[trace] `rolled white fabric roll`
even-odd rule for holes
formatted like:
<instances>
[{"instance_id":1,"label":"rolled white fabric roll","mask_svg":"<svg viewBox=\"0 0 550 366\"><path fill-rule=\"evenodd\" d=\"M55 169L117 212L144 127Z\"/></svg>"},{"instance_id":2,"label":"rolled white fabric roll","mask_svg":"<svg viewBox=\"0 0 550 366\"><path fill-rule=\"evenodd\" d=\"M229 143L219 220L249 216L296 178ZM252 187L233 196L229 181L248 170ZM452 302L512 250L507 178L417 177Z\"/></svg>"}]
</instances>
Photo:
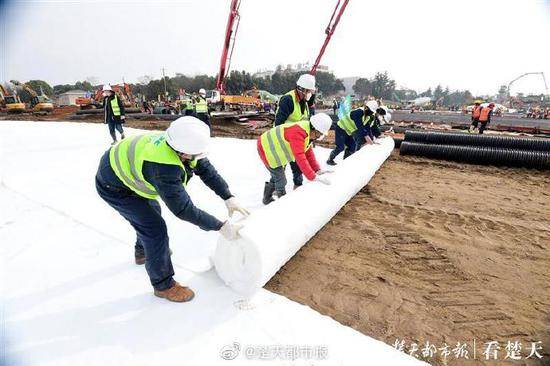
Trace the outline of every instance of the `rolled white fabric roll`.
<instances>
[{"instance_id":1,"label":"rolled white fabric roll","mask_svg":"<svg viewBox=\"0 0 550 366\"><path fill-rule=\"evenodd\" d=\"M331 185L314 182L305 185L263 208L255 211L241 223L245 225L240 231L240 238L234 241L229 241L221 236L218 241L214 259L214 264L219 277L234 290L242 295L249 296L265 285L274 274L349 201L353 196L367 184L375 173L389 156L394 147L393 138L387 137L379 140L380 143L366 146L336 166L334 173L330 174Z\"/></svg>"}]
</instances>

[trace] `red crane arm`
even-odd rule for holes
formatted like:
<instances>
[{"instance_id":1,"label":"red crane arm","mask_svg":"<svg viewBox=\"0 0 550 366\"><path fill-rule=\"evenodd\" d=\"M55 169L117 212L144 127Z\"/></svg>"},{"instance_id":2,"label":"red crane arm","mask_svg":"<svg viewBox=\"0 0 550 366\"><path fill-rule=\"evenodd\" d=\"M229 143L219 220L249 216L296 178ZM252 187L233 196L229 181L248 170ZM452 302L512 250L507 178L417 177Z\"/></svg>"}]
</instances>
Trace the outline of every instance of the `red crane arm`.
<instances>
[{"instance_id":1,"label":"red crane arm","mask_svg":"<svg viewBox=\"0 0 550 366\"><path fill-rule=\"evenodd\" d=\"M216 88L224 95L224 80L228 72L234 47L236 35L237 34L240 17L238 10L240 5L240 0L232 0L226 28L225 38L221 57L219 70L216 82Z\"/></svg>"},{"instance_id":2,"label":"red crane arm","mask_svg":"<svg viewBox=\"0 0 550 366\"><path fill-rule=\"evenodd\" d=\"M335 8L328 25L325 31L326 37L324 42L319 53L315 62L311 69L310 74L315 75L319 64L327 46L332 36L347 5L350 0L344 0L342 5L340 8L338 13L335 19L335 16L340 4L340 0L338 0Z\"/></svg>"}]
</instances>

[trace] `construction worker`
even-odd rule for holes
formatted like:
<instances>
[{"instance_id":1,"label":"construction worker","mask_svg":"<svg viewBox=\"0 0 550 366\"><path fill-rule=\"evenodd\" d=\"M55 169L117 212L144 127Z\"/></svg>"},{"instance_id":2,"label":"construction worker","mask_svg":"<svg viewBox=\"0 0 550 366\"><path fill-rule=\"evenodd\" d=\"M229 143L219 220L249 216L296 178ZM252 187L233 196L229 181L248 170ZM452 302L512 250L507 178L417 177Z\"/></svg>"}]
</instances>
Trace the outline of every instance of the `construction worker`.
<instances>
[{"instance_id":1,"label":"construction worker","mask_svg":"<svg viewBox=\"0 0 550 366\"><path fill-rule=\"evenodd\" d=\"M302 74L297 81L295 89L288 92L280 98L276 112L274 126L278 126L287 123L292 123L304 120L308 120L311 115L308 104L315 91L315 77L310 74ZM295 161L290 163L293 176L294 188L300 187L303 183L303 179L302 172Z\"/></svg>"},{"instance_id":2,"label":"construction worker","mask_svg":"<svg viewBox=\"0 0 550 366\"><path fill-rule=\"evenodd\" d=\"M378 102L371 100L366 102L363 108L358 108L353 110L337 122L335 128L335 142L336 146L331 152L327 161L327 165L336 165L335 158L344 150L344 160L361 147L367 141L372 144L371 138L372 134L370 131L371 124L375 119L375 112L378 108Z\"/></svg>"},{"instance_id":3,"label":"construction worker","mask_svg":"<svg viewBox=\"0 0 550 366\"><path fill-rule=\"evenodd\" d=\"M206 99L206 91L203 87L199 91L199 95L195 100L195 109L196 117L208 125L209 129L211 127L209 117L208 107L208 103Z\"/></svg>"},{"instance_id":4,"label":"construction worker","mask_svg":"<svg viewBox=\"0 0 550 366\"><path fill-rule=\"evenodd\" d=\"M491 116L492 116L495 105L494 103L490 103L487 107L483 107L481 110L479 118L480 126L479 130L479 134L483 134L485 129L486 129L491 120Z\"/></svg>"},{"instance_id":5,"label":"construction worker","mask_svg":"<svg viewBox=\"0 0 550 366\"><path fill-rule=\"evenodd\" d=\"M320 169L311 145L311 141L317 140L329 132L332 122L331 117L323 113L311 117L311 121L306 120L286 123L272 128L261 135L257 142L258 154L271 175L270 181L264 184L263 204L270 204L273 200L273 192L279 198L286 194L286 183L285 168L286 164L294 162L300 171L311 181L318 181L324 184L330 184L329 179L322 175L330 171Z\"/></svg>"},{"instance_id":6,"label":"construction worker","mask_svg":"<svg viewBox=\"0 0 550 366\"><path fill-rule=\"evenodd\" d=\"M185 93L184 99L185 107L184 111L184 115L189 116L193 116L194 112L194 108L193 100L190 95L186 94Z\"/></svg>"},{"instance_id":7,"label":"construction worker","mask_svg":"<svg viewBox=\"0 0 550 366\"><path fill-rule=\"evenodd\" d=\"M386 123L390 122L391 118L391 114L386 106L380 106L376 111L375 116L373 120L370 125L371 136L370 134L371 139L374 143L378 143L375 141L382 135L381 126Z\"/></svg>"},{"instance_id":8,"label":"construction worker","mask_svg":"<svg viewBox=\"0 0 550 366\"><path fill-rule=\"evenodd\" d=\"M114 92L109 84L104 85L102 90L103 92L104 122L106 124L108 124L110 134L113 140L112 145L114 145L117 141L115 129L121 134L121 140L125 138L124 132L122 126L125 120L125 110L124 106L122 102L115 92Z\"/></svg>"},{"instance_id":9,"label":"construction worker","mask_svg":"<svg viewBox=\"0 0 550 366\"><path fill-rule=\"evenodd\" d=\"M170 257L169 241L166 224L161 215L161 208L156 199L160 197L174 215L207 231L217 231L230 240L235 239L241 226L227 221L223 222L194 205L186 190L186 184L195 173L212 190L224 200L230 216L236 211L245 216L249 213L232 195L225 180L221 177L205 156L207 152L210 139L210 130L203 122L192 116L183 116L172 122L164 133L151 132L129 138L110 148L102 157L96 177L96 187L100 196L132 225L136 231L135 258L136 264L144 264L156 296L175 302L183 302L191 300L195 294L192 290L179 284L173 279L174 271Z\"/></svg>"},{"instance_id":10,"label":"construction worker","mask_svg":"<svg viewBox=\"0 0 550 366\"><path fill-rule=\"evenodd\" d=\"M481 106L481 101L477 99L474 103L474 106L472 110L471 117L471 125L469 129L469 132L471 132L478 128L479 119L482 107Z\"/></svg>"}]
</instances>

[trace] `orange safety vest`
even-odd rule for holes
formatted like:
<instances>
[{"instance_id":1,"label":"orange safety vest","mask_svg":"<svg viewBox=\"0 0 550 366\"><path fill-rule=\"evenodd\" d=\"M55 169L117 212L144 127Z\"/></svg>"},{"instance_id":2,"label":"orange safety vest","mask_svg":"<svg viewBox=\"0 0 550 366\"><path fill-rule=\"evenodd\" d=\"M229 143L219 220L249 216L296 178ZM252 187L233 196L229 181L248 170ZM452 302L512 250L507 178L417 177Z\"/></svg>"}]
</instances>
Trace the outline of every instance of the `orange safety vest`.
<instances>
[{"instance_id":1,"label":"orange safety vest","mask_svg":"<svg viewBox=\"0 0 550 366\"><path fill-rule=\"evenodd\" d=\"M479 120L481 122L487 122L489 118L489 114L492 109L488 107L483 107L485 108L482 108L480 113Z\"/></svg>"},{"instance_id":2,"label":"orange safety vest","mask_svg":"<svg viewBox=\"0 0 550 366\"><path fill-rule=\"evenodd\" d=\"M474 106L473 110L472 111L472 117L475 119L479 119L482 107L480 106Z\"/></svg>"}]
</instances>

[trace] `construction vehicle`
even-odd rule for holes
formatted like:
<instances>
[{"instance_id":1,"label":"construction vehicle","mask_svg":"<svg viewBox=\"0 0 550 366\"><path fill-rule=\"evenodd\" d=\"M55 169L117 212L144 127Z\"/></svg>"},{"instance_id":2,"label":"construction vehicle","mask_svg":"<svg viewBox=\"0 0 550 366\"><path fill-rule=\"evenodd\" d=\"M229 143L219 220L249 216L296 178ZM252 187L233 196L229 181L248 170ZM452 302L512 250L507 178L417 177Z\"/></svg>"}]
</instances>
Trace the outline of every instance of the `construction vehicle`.
<instances>
[{"instance_id":1,"label":"construction vehicle","mask_svg":"<svg viewBox=\"0 0 550 366\"><path fill-rule=\"evenodd\" d=\"M54 108L53 104L50 98L41 90L40 96L31 86L26 83L21 83L15 80L11 80L11 83L17 87L22 89L28 92L31 96L30 107L31 112L36 113L51 113Z\"/></svg>"},{"instance_id":2,"label":"construction vehicle","mask_svg":"<svg viewBox=\"0 0 550 366\"><path fill-rule=\"evenodd\" d=\"M97 89L94 94L89 97L82 97L76 98L75 102L82 110L91 109L102 108L103 94L102 89ZM131 89L130 85L126 83L116 84L111 85L112 90L120 97L125 107L134 107L134 98Z\"/></svg>"},{"instance_id":3,"label":"construction vehicle","mask_svg":"<svg viewBox=\"0 0 550 366\"><path fill-rule=\"evenodd\" d=\"M231 0L230 10L226 27L226 32L220 61L220 65L216 83L216 89L206 91L206 98L211 108L218 111L239 110L256 110L260 108L262 103L259 99L251 96L241 95L226 95L224 87L224 81L229 72L230 65L233 52L240 19L239 9L240 5L240 0Z\"/></svg>"},{"instance_id":4,"label":"construction vehicle","mask_svg":"<svg viewBox=\"0 0 550 366\"><path fill-rule=\"evenodd\" d=\"M546 94L547 96L549 93L549 91L544 72L527 72L517 77L508 83L507 90L509 100L510 108L513 108L513 104L514 98L512 98L510 91L511 86L518 80L526 76L531 75L541 75L542 79L544 83Z\"/></svg>"},{"instance_id":5,"label":"construction vehicle","mask_svg":"<svg viewBox=\"0 0 550 366\"><path fill-rule=\"evenodd\" d=\"M25 112L26 108L25 104L21 102L21 101L15 91L12 95L5 89L3 85L0 84L0 103L3 109L9 113L21 113Z\"/></svg>"}]
</instances>

